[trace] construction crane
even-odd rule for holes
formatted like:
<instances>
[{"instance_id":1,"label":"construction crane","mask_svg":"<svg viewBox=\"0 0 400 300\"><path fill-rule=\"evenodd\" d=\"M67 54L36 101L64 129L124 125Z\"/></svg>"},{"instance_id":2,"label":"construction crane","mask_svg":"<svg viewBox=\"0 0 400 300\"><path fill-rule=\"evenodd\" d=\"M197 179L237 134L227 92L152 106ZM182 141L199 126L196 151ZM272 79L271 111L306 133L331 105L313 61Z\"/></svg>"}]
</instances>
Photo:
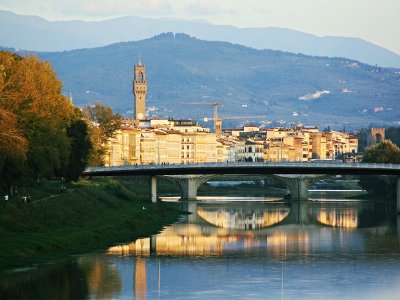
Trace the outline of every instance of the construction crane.
<instances>
[{"instance_id":1,"label":"construction crane","mask_svg":"<svg viewBox=\"0 0 400 300\"><path fill-rule=\"evenodd\" d=\"M222 129L222 121L225 120L234 120L251 119L264 119L267 117L265 116L231 116L229 117L223 117L218 119L218 123L219 121ZM204 118L204 122L208 122L209 120L213 120L213 118L206 118L208 117Z\"/></svg>"},{"instance_id":2,"label":"construction crane","mask_svg":"<svg viewBox=\"0 0 400 300\"><path fill-rule=\"evenodd\" d=\"M202 101L200 102L180 102L180 104L200 105L206 105L213 106L214 108L214 118L213 116L214 124L214 131L217 135L221 134L222 126L222 120L218 115L218 106L224 106L224 103L222 102L208 102Z\"/></svg>"},{"instance_id":3,"label":"construction crane","mask_svg":"<svg viewBox=\"0 0 400 300\"><path fill-rule=\"evenodd\" d=\"M201 101L199 102L179 102L180 104L201 105L206 105L213 106L214 108L214 117L212 118L204 118L204 122L208 122L209 120L213 120L214 122L214 132L218 135L220 135L222 130L222 120L226 120L245 119L264 119L267 117L265 116L236 116L226 117L220 118L218 114L218 106L224 106L224 102L209 102Z\"/></svg>"}]
</instances>

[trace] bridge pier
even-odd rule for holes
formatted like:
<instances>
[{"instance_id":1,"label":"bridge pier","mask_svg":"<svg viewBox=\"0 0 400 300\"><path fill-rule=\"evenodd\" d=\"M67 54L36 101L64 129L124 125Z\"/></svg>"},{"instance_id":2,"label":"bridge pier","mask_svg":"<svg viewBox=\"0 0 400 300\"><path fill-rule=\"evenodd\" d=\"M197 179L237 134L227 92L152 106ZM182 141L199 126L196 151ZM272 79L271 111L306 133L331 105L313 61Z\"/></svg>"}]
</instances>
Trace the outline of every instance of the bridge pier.
<instances>
[{"instance_id":1,"label":"bridge pier","mask_svg":"<svg viewBox=\"0 0 400 300\"><path fill-rule=\"evenodd\" d=\"M292 201L292 205L291 210L288 217L291 220L296 224L310 224L311 220L309 210L309 202L310 201L302 199L304 200L298 200Z\"/></svg>"},{"instance_id":2,"label":"bridge pier","mask_svg":"<svg viewBox=\"0 0 400 300\"><path fill-rule=\"evenodd\" d=\"M327 175L273 175L273 177L286 185L289 189L291 193L291 200L303 200L308 198L308 189L317 181L327 177Z\"/></svg>"},{"instance_id":3,"label":"bridge pier","mask_svg":"<svg viewBox=\"0 0 400 300\"><path fill-rule=\"evenodd\" d=\"M157 242L157 235L152 235L150 238L150 254L156 254L156 250L157 250L156 246Z\"/></svg>"},{"instance_id":4,"label":"bridge pier","mask_svg":"<svg viewBox=\"0 0 400 300\"><path fill-rule=\"evenodd\" d=\"M281 224L297 224L306 225L313 224L314 222L309 210L309 201L305 199L296 199L292 201L291 200L291 204L290 211L287 217L280 222L278 223Z\"/></svg>"},{"instance_id":5,"label":"bridge pier","mask_svg":"<svg viewBox=\"0 0 400 300\"><path fill-rule=\"evenodd\" d=\"M185 215L184 220L189 224L194 224L198 223L197 206L198 201L182 201L182 205L181 208L182 210L191 213L187 215Z\"/></svg>"},{"instance_id":6,"label":"bridge pier","mask_svg":"<svg viewBox=\"0 0 400 300\"><path fill-rule=\"evenodd\" d=\"M397 179L396 187L397 201L397 214L400 214L400 176L398 176Z\"/></svg>"},{"instance_id":7,"label":"bridge pier","mask_svg":"<svg viewBox=\"0 0 400 300\"><path fill-rule=\"evenodd\" d=\"M196 200L198 188L204 183L217 175L169 175L171 176L166 176L164 177L178 184L180 188L181 192L181 200Z\"/></svg>"},{"instance_id":8,"label":"bridge pier","mask_svg":"<svg viewBox=\"0 0 400 300\"><path fill-rule=\"evenodd\" d=\"M156 177L157 176L153 175L150 180L151 181L150 186L151 199L152 203L156 203L157 201L157 182Z\"/></svg>"}]
</instances>

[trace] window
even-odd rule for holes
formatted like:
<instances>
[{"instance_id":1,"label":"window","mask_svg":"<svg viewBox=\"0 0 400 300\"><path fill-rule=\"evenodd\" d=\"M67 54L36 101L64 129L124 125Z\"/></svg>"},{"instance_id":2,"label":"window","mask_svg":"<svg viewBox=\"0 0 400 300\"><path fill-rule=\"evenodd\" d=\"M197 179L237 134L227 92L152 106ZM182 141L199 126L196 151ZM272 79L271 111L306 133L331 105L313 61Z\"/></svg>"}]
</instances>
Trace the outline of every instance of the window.
<instances>
[{"instance_id":1,"label":"window","mask_svg":"<svg viewBox=\"0 0 400 300\"><path fill-rule=\"evenodd\" d=\"M144 80L143 72L138 72L137 76L138 75L137 81L139 82L143 82Z\"/></svg>"}]
</instances>

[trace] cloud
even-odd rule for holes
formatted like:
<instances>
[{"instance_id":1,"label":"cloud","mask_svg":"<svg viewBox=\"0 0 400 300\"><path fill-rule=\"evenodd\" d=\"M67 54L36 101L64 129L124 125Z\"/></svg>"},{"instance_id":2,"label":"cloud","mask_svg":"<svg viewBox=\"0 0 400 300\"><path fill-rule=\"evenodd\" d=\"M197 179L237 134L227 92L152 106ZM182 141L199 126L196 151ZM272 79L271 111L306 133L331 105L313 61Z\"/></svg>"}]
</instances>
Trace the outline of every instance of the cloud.
<instances>
[{"instance_id":1,"label":"cloud","mask_svg":"<svg viewBox=\"0 0 400 300\"><path fill-rule=\"evenodd\" d=\"M200 15L212 15L221 13L221 10L219 6L215 1L209 0L197 0L196 2L192 3L186 7L187 11L193 14Z\"/></svg>"},{"instance_id":2,"label":"cloud","mask_svg":"<svg viewBox=\"0 0 400 300\"><path fill-rule=\"evenodd\" d=\"M106 17L129 15L159 16L173 14L173 8L171 4L172 0L56 0L58 1L50 0L0 0L0 9L4 9L13 11L17 13L28 14L33 14L43 16L47 16L53 19L61 16L62 18L86 16L93 17Z\"/></svg>"},{"instance_id":3,"label":"cloud","mask_svg":"<svg viewBox=\"0 0 400 300\"><path fill-rule=\"evenodd\" d=\"M113 0L92 0L87 2L84 6L85 13L93 16L118 15L134 14L135 15L166 15L172 13L172 6L168 0L121 0L117 1Z\"/></svg>"}]
</instances>

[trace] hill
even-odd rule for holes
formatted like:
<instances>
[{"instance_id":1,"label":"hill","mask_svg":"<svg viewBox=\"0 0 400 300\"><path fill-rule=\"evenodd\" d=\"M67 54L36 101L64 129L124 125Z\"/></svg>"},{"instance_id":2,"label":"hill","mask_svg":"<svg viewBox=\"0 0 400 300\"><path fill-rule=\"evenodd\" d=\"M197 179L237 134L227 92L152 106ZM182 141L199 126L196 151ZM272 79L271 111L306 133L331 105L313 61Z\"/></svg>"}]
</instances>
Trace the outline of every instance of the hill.
<instances>
[{"instance_id":1,"label":"hill","mask_svg":"<svg viewBox=\"0 0 400 300\"><path fill-rule=\"evenodd\" d=\"M387 67L400 67L400 55L388 50L358 38L332 37L333 36L321 37L289 29L268 27L262 28L238 28L233 26L215 25L204 21L163 18L155 19L132 16L108 20L91 22L81 21L49 21L39 17L18 15L7 11L0 11L0 36L1 46L34 51L59 51L104 46L112 43L146 39L164 32L183 32L200 39L212 41L225 41L240 44L258 49L270 49L310 55L337 57L346 57L358 60L365 63Z\"/></svg>"},{"instance_id":2,"label":"hill","mask_svg":"<svg viewBox=\"0 0 400 300\"><path fill-rule=\"evenodd\" d=\"M400 70L373 66L344 58L315 57L270 50L258 50L225 42L212 42L199 40L183 34L166 33L146 40L113 44L105 47L58 52L40 52L36 54L41 58L51 62L64 84L64 94L72 93L75 104L84 105L100 100L125 114L133 108L132 82L134 64L137 63L139 52L147 69L148 91L148 105L151 116L200 119L212 116L212 108L207 106L192 106L179 103L185 101L223 101L226 105L220 111L221 116L244 115L266 115L264 122L284 120L288 123L301 121L307 124L316 124L340 128L345 124L349 127L365 126L371 123L380 124L390 124L400 121Z\"/></svg>"}]
</instances>

